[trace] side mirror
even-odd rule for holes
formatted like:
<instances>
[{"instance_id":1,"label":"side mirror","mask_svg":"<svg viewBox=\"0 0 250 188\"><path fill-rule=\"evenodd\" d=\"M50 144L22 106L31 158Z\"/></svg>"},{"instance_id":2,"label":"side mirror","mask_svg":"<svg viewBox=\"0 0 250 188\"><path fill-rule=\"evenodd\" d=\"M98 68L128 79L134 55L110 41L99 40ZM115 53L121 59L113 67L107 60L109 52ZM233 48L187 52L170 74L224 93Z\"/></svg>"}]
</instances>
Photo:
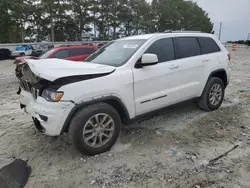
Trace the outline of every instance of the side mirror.
<instances>
[{"instance_id":1,"label":"side mirror","mask_svg":"<svg viewBox=\"0 0 250 188\"><path fill-rule=\"evenodd\" d=\"M158 58L156 54L154 54L146 53L142 55L141 61L141 65L143 66L147 66L156 65L158 62Z\"/></svg>"}]
</instances>

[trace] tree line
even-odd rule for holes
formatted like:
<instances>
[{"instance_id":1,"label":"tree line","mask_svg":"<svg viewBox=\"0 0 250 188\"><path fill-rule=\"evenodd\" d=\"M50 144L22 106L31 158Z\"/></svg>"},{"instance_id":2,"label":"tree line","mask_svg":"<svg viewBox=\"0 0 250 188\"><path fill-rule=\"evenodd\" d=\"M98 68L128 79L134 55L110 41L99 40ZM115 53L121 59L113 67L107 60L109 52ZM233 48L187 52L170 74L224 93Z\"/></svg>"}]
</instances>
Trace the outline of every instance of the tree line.
<instances>
[{"instance_id":1,"label":"tree line","mask_svg":"<svg viewBox=\"0 0 250 188\"><path fill-rule=\"evenodd\" d=\"M192 30L208 32L212 32L213 24L208 16L208 14L195 3L190 1L180 0L152 0L151 4L144 0L10 0L1 0L0 5L0 43L15 42L22 42L26 37L36 36L36 40L40 41L44 40L57 41L78 41L84 38L90 38L94 40L109 40L131 35L156 32L163 32L167 30Z\"/></svg>"},{"instance_id":2,"label":"tree line","mask_svg":"<svg viewBox=\"0 0 250 188\"><path fill-rule=\"evenodd\" d=\"M237 41L229 41L226 43L231 43L240 44L244 44L250 46L250 40L245 40L247 41L243 40L239 40Z\"/></svg>"}]
</instances>

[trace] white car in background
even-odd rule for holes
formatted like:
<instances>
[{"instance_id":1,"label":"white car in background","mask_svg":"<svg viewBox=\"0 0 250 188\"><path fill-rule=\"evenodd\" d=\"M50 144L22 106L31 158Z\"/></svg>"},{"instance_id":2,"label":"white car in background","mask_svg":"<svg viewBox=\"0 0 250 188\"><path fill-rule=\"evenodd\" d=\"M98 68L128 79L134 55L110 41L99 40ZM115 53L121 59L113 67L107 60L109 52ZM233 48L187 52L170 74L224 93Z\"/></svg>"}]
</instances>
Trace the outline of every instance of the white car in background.
<instances>
[{"instance_id":1,"label":"white car in background","mask_svg":"<svg viewBox=\"0 0 250 188\"><path fill-rule=\"evenodd\" d=\"M14 57L24 56L28 56L32 55L32 53L34 49L31 45L20 45L22 46L17 46L14 52L13 50L11 56Z\"/></svg>"},{"instance_id":2,"label":"white car in background","mask_svg":"<svg viewBox=\"0 0 250 188\"><path fill-rule=\"evenodd\" d=\"M20 83L20 91L19 89L21 107L33 118L35 125L42 133L52 136L58 136L64 133L68 133L73 146L84 154L93 155L107 151L113 146L119 136L122 123L125 124L138 117L167 106L191 99L195 99L199 107L206 111L212 111L218 109L223 102L224 94L230 78L230 56L228 52L218 39L212 34L192 32L171 32L133 36L113 41L104 46L93 54L84 63L75 63L70 61L57 59L29 60L18 65L22 71L19 77Z\"/></svg>"}]
</instances>

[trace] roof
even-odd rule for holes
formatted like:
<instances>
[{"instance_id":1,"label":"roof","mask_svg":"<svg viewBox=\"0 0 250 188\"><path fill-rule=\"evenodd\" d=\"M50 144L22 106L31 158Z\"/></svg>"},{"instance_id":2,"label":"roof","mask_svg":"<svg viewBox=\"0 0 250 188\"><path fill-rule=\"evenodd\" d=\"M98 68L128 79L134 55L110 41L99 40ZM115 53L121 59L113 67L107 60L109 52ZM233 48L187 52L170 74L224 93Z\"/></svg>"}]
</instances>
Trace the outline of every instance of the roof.
<instances>
[{"instance_id":1,"label":"roof","mask_svg":"<svg viewBox=\"0 0 250 188\"><path fill-rule=\"evenodd\" d=\"M190 31L191 32L185 31L187 32L183 32L179 31L181 32L173 32L159 33L147 34L131 36L120 39L118 40L132 40L143 39L147 40L154 37L163 36L175 37L178 36L214 36L214 35L207 33L198 32L194 32Z\"/></svg>"},{"instance_id":2,"label":"roof","mask_svg":"<svg viewBox=\"0 0 250 188\"><path fill-rule=\"evenodd\" d=\"M154 34L150 34L136 35L127 37L119 39L120 40L126 40L141 39L146 39L146 40L159 34L160 33L152 33Z\"/></svg>"}]
</instances>

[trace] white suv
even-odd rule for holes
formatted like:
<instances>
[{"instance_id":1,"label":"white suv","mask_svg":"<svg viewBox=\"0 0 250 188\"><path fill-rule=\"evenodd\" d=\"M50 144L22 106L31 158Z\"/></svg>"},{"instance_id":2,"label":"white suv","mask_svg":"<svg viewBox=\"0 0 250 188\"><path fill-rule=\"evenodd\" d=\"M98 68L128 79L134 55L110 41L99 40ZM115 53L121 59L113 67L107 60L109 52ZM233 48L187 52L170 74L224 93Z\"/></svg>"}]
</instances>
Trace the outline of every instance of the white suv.
<instances>
[{"instance_id":1,"label":"white suv","mask_svg":"<svg viewBox=\"0 0 250 188\"><path fill-rule=\"evenodd\" d=\"M67 132L73 144L83 154L93 155L107 151L113 146L119 135L122 123L126 123L139 116L176 103L191 99L196 99L198 104L203 110L210 111L218 109L223 101L225 89L229 82L230 72L229 64L230 56L228 52L218 39L213 35L205 33L191 32L171 32L133 36L110 42L93 54L84 63L77 63L70 61L57 59L37 60L26 60L17 66L20 87L18 93L21 97L21 107L32 116L36 126L42 133L52 136L57 136Z\"/></svg>"}]
</instances>

